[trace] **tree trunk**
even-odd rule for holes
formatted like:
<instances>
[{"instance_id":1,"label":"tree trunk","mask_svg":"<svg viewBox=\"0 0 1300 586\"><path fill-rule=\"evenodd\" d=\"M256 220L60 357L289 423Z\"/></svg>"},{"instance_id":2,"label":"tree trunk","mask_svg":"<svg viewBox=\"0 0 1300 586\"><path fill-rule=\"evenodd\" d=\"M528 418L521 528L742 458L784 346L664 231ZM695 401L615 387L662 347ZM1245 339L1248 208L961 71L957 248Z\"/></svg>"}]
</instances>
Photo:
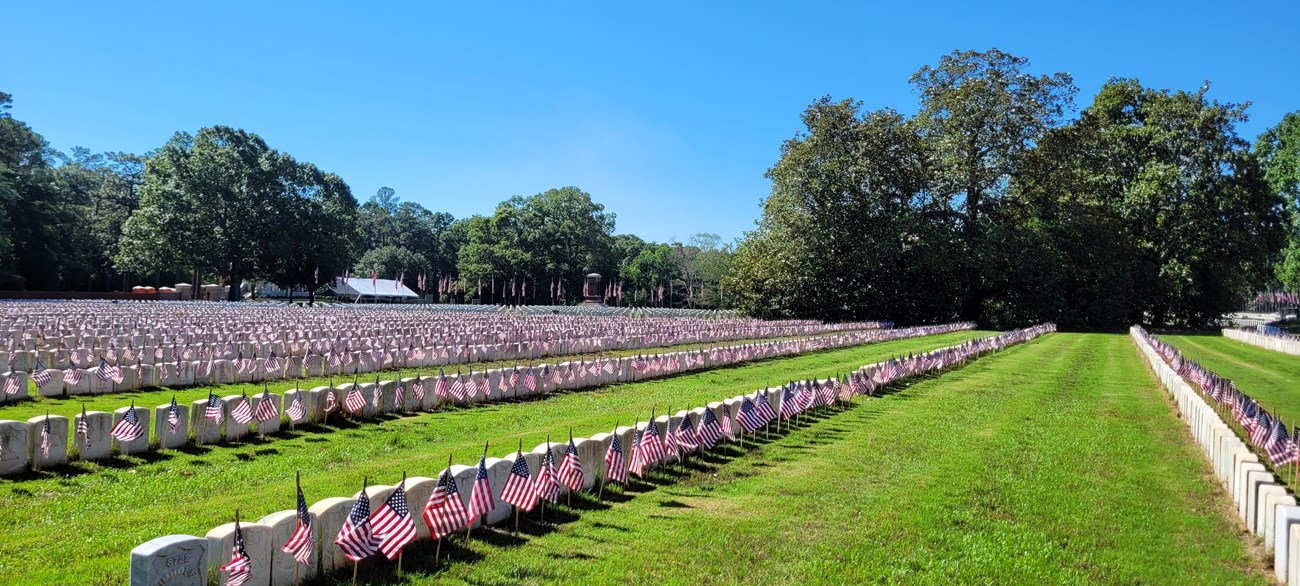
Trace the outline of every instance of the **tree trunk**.
<instances>
[{"instance_id":1,"label":"tree trunk","mask_svg":"<svg viewBox=\"0 0 1300 586\"><path fill-rule=\"evenodd\" d=\"M237 301L241 300L240 289L240 284L242 280L242 262L236 261L231 264L230 279L230 289L227 297L227 301Z\"/></svg>"}]
</instances>

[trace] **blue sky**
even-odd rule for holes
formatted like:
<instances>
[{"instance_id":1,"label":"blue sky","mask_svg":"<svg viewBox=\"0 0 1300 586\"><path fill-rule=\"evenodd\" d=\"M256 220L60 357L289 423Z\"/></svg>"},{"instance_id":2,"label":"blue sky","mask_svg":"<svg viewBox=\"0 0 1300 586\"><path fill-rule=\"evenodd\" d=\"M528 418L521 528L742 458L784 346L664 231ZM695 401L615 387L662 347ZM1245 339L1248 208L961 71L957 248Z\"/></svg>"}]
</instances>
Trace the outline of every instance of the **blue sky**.
<instances>
[{"instance_id":1,"label":"blue sky","mask_svg":"<svg viewBox=\"0 0 1300 586\"><path fill-rule=\"evenodd\" d=\"M731 240L752 227L769 186L762 174L778 159L780 144L800 129L799 113L824 94L913 114L917 102L906 79L950 50L998 48L1030 58L1034 72L1066 71L1074 75L1082 107L1109 76L1137 77L1147 86L1192 90L1211 80L1211 98L1252 103L1251 121L1239 130L1250 139L1300 105L1300 2L1143 3L891 4L803 2L775 3L465 2L461 3L267 2L68 3L28 1L6 7L6 57L0 61L0 90L15 94L12 115L29 123L55 147L142 152L158 147L177 131L224 123L260 134L271 146L344 177L360 201L387 185L402 198L460 217L490 212L503 199L567 185L579 186L617 215L618 232L663 241L711 231Z\"/></svg>"}]
</instances>

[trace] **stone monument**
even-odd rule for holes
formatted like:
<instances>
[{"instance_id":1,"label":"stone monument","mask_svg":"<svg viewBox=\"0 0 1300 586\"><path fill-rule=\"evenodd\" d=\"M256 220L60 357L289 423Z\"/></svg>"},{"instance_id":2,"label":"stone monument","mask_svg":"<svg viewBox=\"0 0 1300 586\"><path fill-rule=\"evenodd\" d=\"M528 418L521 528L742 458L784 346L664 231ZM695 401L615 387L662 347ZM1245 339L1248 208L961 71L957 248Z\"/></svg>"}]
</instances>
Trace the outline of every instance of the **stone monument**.
<instances>
[{"instance_id":1,"label":"stone monument","mask_svg":"<svg viewBox=\"0 0 1300 586\"><path fill-rule=\"evenodd\" d=\"M187 535L168 535L151 540L134 548L130 555L130 574L129 585L134 586L203 586L207 584L206 564L208 542L203 538Z\"/></svg>"}]
</instances>

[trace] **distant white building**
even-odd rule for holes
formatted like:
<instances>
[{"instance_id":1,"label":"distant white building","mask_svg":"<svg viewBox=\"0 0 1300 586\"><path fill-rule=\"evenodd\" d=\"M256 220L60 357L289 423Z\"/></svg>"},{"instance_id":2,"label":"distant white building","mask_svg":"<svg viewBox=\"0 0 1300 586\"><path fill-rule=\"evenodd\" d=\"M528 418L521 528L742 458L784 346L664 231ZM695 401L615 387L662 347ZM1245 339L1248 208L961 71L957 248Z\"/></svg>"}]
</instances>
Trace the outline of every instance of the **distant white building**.
<instances>
[{"instance_id":1,"label":"distant white building","mask_svg":"<svg viewBox=\"0 0 1300 586\"><path fill-rule=\"evenodd\" d=\"M414 291L395 280L385 279L376 279L351 277L345 283L342 278L336 278L332 288L337 296L342 299L350 299L354 301L368 301L418 299L419 295Z\"/></svg>"}]
</instances>

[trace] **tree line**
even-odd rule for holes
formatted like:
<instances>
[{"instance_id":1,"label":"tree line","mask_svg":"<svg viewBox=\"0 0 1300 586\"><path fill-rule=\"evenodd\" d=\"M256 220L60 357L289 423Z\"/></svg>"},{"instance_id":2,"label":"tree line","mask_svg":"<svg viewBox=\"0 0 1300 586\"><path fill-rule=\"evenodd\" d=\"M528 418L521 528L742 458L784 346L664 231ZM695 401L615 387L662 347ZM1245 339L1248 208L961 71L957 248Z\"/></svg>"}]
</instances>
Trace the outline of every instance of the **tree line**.
<instances>
[{"instance_id":1,"label":"tree line","mask_svg":"<svg viewBox=\"0 0 1300 586\"><path fill-rule=\"evenodd\" d=\"M76 146L68 156L51 148L41 136L9 113L13 98L0 93L0 212L0 289L40 291L124 291L135 285L168 285L181 281L234 283L264 281L289 289L321 290L338 276L398 278L414 289L423 280L427 291L445 301L532 304L581 301L583 275L596 271L622 292L608 303L714 308L724 305L719 283L730 268L731 247L714 234L695 234L685 243L653 243L630 234L615 234L615 216L577 187L556 188L529 197L513 196L497 206L493 214L458 219L402 199L387 186L360 205L343 178L274 149L254 133L219 125L191 133L179 132L159 148L146 154L94 153ZM237 300L240 287L234 286L229 297Z\"/></svg>"},{"instance_id":2,"label":"tree line","mask_svg":"<svg viewBox=\"0 0 1300 586\"><path fill-rule=\"evenodd\" d=\"M1241 298L1275 281L1300 286L1300 252L1296 218L1300 172L1300 117L1292 114L1253 145L1236 134L1248 107L1208 99L1208 84L1194 91L1152 89L1133 79L1109 79L1073 118L1076 89L1068 73L1033 74L1026 59L996 50L954 51L909 79L919 98L917 115L905 116L891 109L865 110L857 100L821 98L802 112L804 130L783 144L779 161L766 173L773 183L757 228L739 245L733 273L726 278L742 309L768 317L800 316L836 320L902 315L918 321L974 320L1000 327L1051 321L1071 328L1109 328L1137 323L1202 327L1235 308Z\"/></svg>"}]
</instances>

